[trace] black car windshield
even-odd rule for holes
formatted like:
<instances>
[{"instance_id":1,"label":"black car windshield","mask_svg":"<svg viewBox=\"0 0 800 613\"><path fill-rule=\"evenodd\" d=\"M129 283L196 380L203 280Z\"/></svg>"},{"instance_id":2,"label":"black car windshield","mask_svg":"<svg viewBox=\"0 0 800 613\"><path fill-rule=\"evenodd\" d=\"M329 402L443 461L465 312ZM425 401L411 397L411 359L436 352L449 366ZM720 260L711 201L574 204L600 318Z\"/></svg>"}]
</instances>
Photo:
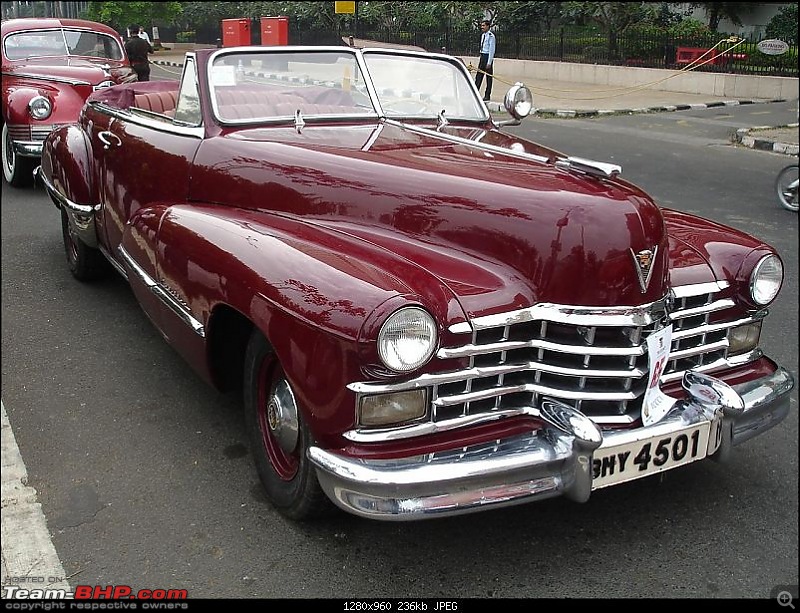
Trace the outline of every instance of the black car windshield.
<instances>
[{"instance_id":1,"label":"black car windshield","mask_svg":"<svg viewBox=\"0 0 800 613\"><path fill-rule=\"evenodd\" d=\"M4 42L4 49L6 57L11 60L18 60L38 57L59 56L72 56L95 57L112 60L121 60L124 56L120 44L111 36L87 30L39 30L14 33L7 36Z\"/></svg>"}]
</instances>

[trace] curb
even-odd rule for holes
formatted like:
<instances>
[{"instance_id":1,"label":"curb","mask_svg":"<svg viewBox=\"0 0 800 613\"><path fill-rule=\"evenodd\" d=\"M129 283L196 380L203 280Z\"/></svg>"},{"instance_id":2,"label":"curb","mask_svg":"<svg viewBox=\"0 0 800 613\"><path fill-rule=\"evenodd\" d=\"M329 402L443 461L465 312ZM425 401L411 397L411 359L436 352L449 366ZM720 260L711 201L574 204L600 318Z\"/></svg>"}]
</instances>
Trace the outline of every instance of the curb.
<instances>
[{"instance_id":1,"label":"curb","mask_svg":"<svg viewBox=\"0 0 800 613\"><path fill-rule=\"evenodd\" d=\"M718 107L785 102L785 99L756 100L750 99L715 101L707 103L694 103L624 109L592 110L579 110L549 109L543 108L535 110L535 114L540 116L568 118L573 117L587 117L617 114L641 114L712 108ZM496 110L501 110L499 103Z\"/></svg>"},{"instance_id":2,"label":"curb","mask_svg":"<svg viewBox=\"0 0 800 613\"><path fill-rule=\"evenodd\" d=\"M735 136L735 140L742 145L755 149L760 150L770 151L787 155L797 156L800 151L800 145L794 144L783 143L767 139L760 138L750 135L750 132L755 131L779 128L798 129L799 123L794 123L783 126L762 126L738 129Z\"/></svg>"},{"instance_id":3,"label":"curb","mask_svg":"<svg viewBox=\"0 0 800 613\"><path fill-rule=\"evenodd\" d=\"M623 109L590 110L584 109L576 110L541 108L535 109L531 114L543 117L553 117L568 118L601 116L617 114L640 114L711 108L729 106L786 102L785 99L758 100L750 99L715 101L707 103L695 103ZM498 102L486 102L490 111L503 112L505 108Z\"/></svg>"}]
</instances>

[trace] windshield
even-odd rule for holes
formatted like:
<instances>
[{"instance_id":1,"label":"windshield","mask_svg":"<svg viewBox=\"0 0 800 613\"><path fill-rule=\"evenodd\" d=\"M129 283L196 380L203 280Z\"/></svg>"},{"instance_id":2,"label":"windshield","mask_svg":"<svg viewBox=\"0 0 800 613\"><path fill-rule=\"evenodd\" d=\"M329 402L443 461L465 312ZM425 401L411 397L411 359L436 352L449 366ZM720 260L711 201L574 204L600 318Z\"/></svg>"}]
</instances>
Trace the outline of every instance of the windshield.
<instances>
[{"instance_id":1,"label":"windshield","mask_svg":"<svg viewBox=\"0 0 800 613\"><path fill-rule=\"evenodd\" d=\"M430 58L414 55L401 55L376 52L365 52L364 56L368 70L376 89L381 106L388 117L435 116L441 112L448 118L477 120L485 118L485 112L475 93L471 82L464 72L453 63L442 58L434 57Z\"/></svg>"},{"instance_id":2,"label":"windshield","mask_svg":"<svg viewBox=\"0 0 800 613\"><path fill-rule=\"evenodd\" d=\"M209 79L214 111L218 118L227 123L255 123L276 119L301 118L350 118L362 116L376 117L380 109L387 118L402 119L435 119L443 113L447 119L486 121L486 111L466 70L453 58L372 50L363 53L353 50L298 48L290 50L269 49L222 51L215 53L209 66Z\"/></svg>"},{"instance_id":3,"label":"windshield","mask_svg":"<svg viewBox=\"0 0 800 613\"><path fill-rule=\"evenodd\" d=\"M210 82L215 113L220 119L230 122L248 122L278 118L294 117L299 110L303 117L314 116L337 117L359 115L376 115L372 103L366 92L365 83L354 54L335 52L281 52L248 52L224 53L216 56L210 66Z\"/></svg>"},{"instance_id":4,"label":"windshield","mask_svg":"<svg viewBox=\"0 0 800 613\"><path fill-rule=\"evenodd\" d=\"M4 43L6 57L11 60L26 59L35 57L58 56L76 56L95 57L113 60L123 60L123 51L118 42L111 36L86 30L51 30L49 31L38 31L20 32L7 36Z\"/></svg>"}]
</instances>

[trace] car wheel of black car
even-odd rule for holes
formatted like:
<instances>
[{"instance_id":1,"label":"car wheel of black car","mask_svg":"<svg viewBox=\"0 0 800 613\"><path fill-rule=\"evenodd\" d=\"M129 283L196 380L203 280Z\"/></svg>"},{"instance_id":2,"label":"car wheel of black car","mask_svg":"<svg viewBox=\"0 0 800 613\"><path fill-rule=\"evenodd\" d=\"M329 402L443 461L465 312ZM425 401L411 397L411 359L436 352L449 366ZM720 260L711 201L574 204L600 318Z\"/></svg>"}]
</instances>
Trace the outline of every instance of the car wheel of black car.
<instances>
[{"instance_id":1,"label":"car wheel of black car","mask_svg":"<svg viewBox=\"0 0 800 613\"><path fill-rule=\"evenodd\" d=\"M15 153L9 132L7 123L3 123L2 132L2 157L3 173L6 181L11 185L17 187L25 187L31 185L33 181L33 176L34 160L29 158L21 157Z\"/></svg>"},{"instance_id":2,"label":"car wheel of black car","mask_svg":"<svg viewBox=\"0 0 800 613\"><path fill-rule=\"evenodd\" d=\"M245 417L250 439L251 448L257 470L269 500L283 515L296 520L310 519L327 514L333 507L318 483L314 468L306 453L312 439L295 401L294 395L279 362L265 337L256 329L249 340L245 358L244 389Z\"/></svg>"},{"instance_id":3,"label":"car wheel of black car","mask_svg":"<svg viewBox=\"0 0 800 613\"><path fill-rule=\"evenodd\" d=\"M91 281L104 277L109 270L109 265L105 258L99 250L89 247L79 238L69 222L67 214L62 210L61 214L62 226L62 234L64 243L66 259L71 272L76 279L83 281Z\"/></svg>"}]
</instances>

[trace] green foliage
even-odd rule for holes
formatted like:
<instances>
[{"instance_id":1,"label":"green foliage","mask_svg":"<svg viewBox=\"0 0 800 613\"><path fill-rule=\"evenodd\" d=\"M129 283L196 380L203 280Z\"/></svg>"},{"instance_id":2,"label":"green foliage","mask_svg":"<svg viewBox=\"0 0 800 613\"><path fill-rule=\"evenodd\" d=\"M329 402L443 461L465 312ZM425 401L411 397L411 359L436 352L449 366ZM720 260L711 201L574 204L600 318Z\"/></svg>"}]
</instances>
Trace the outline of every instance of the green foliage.
<instances>
[{"instance_id":1,"label":"green foliage","mask_svg":"<svg viewBox=\"0 0 800 613\"><path fill-rule=\"evenodd\" d=\"M678 38L709 37L712 35L712 31L705 24L695 19L687 18L673 25L668 29L668 33L672 36Z\"/></svg>"},{"instance_id":2,"label":"green foliage","mask_svg":"<svg viewBox=\"0 0 800 613\"><path fill-rule=\"evenodd\" d=\"M564 14L573 19L596 23L606 32L620 33L625 32L628 28L638 24L652 22L658 14L659 5L646 2L562 2L562 9Z\"/></svg>"},{"instance_id":3,"label":"green foliage","mask_svg":"<svg viewBox=\"0 0 800 613\"><path fill-rule=\"evenodd\" d=\"M181 43L185 43L194 42L196 38L196 34L195 31L184 31L176 33L176 42Z\"/></svg>"},{"instance_id":4,"label":"green foliage","mask_svg":"<svg viewBox=\"0 0 800 613\"><path fill-rule=\"evenodd\" d=\"M767 38L773 38L781 40L791 45L796 45L798 42L798 3L793 3L782 7L778 13L771 20L766 29L766 34Z\"/></svg>"},{"instance_id":5,"label":"green foliage","mask_svg":"<svg viewBox=\"0 0 800 613\"><path fill-rule=\"evenodd\" d=\"M130 25L137 24L147 29L158 22L173 23L182 12L182 2L153 2L131 1L110 1L108 2L90 2L86 15L87 19L107 24L122 32Z\"/></svg>"}]
</instances>

